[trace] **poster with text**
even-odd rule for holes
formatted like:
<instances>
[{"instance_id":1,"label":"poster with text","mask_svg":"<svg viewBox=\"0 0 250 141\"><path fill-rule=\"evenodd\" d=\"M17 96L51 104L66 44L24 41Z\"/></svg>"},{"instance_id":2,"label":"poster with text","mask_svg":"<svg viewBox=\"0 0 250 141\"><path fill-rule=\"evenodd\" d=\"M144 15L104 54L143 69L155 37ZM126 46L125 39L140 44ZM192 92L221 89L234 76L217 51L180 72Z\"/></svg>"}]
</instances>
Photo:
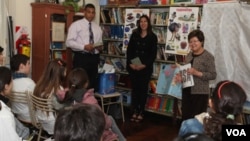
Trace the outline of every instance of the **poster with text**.
<instances>
[{"instance_id":1,"label":"poster with text","mask_svg":"<svg viewBox=\"0 0 250 141\"><path fill-rule=\"evenodd\" d=\"M130 38L132 34L133 30L137 28L137 22L142 15L148 15L149 17L149 9L126 9L125 14L126 14L125 16L124 31L123 48L122 47L123 52L125 52L127 48L129 41Z\"/></svg>"},{"instance_id":2,"label":"poster with text","mask_svg":"<svg viewBox=\"0 0 250 141\"><path fill-rule=\"evenodd\" d=\"M199 7L170 7L169 15L169 19L168 26L166 42L165 49L165 53L178 54L182 55L186 55L190 50L189 51L188 38L188 34L192 31L197 28L198 20Z\"/></svg>"}]
</instances>

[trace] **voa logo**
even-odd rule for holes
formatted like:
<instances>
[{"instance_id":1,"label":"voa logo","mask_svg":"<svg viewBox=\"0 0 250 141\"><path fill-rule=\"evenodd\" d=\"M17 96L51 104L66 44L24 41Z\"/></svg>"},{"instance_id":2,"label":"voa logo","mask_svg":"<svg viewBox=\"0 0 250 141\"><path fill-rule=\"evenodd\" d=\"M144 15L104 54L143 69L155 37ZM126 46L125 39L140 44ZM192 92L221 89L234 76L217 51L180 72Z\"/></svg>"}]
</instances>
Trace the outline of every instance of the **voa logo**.
<instances>
[{"instance_id":1,"label":"voa logo","mask_svg":"<svg viewBox=\"0 0 250 141\"><path fill-rule=\"evenodd\" d=\"M245 130L243 129L226 129L226 132L228 136L247 136Z\"/></svg>"}]
</instances>

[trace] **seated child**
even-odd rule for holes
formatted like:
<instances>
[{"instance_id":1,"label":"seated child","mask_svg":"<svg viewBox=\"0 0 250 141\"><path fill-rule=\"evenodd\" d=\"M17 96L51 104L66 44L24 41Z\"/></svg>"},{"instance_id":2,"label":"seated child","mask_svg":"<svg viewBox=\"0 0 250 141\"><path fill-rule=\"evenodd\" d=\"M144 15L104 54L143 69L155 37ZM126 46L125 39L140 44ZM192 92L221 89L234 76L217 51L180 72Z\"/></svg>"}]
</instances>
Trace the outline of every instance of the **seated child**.
<instances>
[{"instance_id":1,"label":"seated child","mask_svg":"<svg viewBox=\"0 0 250 141\"><path fill-rule=\"evenodd\" d=\"M58 89L64 90L63 89L64 78L66 77L66 63L61 59L54 59L49 62L44 70L35 87L34 92L33 94L38 97L46 99L50 99L53 100ZM48 134L52 135L54 134L55 116L53 112L48 112L41 110L37 110L36 113L37 118L40 123L41 121L41 124L43 128ZM53 108L57 107L61 106L59 105L61 104L56 101L54 101Z\"/></svg>"},{"instance_id":2,"label":"seated child","mask_svg":"<svg viewBox=\"0 0 250 141\"><path fill-rule=\"evenodd\" d=\"M28 139L29 133L29 129L24 127L17 119L16 121L15 117L11 111L11 109L7 106L5 102L3 102L0 98L0 140L3 141L22 141L22 137L24 139ZM0 66L0 95L5 96L9 95L11 91L13 84L11 73L11 71L6 67Z\"/></svg>"},{"instance_id":3,"label":"seated child","mask_svg":"<svg viewBox=\"0 0 250 141\"><path fill-rule=\"evenodd\" d=\"M30 65L30 59L28 56L21 54L17 54L13 56L10 61L10 66L13 73L12 72L13 80L13 86L12 91L21 92L29 91L33 92L33 91L35 87L35 82L30 78L27 76L29 75L31 66ZM31 123L31 120L28 106L27 102L26 104L22 103L15 102L11 102L11 108L13 112L14 113L15 113L18 119L24 122Z\"/></svg>"},{"instance_id":4,"label":"seated child","mask_svg":"<svg viewBox=\"0 0 250 141\"><path fill-rule=\"evenodd\" d=\"M60 102L66 103L66 105L69 105L69 103L74 103L72 104L79 103L85 103L94 105L101 109L101 108L98 103L98 102L94 96L94 89L86 89L88 86L88 78L87 74L85 70L80 68L76 68L69 73L67 81L68 81L69 89L65 94L64 91L58 91L57 95ZM115 122L112 118L112 117L104 113L105 117L106 123L105 129L103 135L103 141L113 141L117 139L119 139L119 141L124 141L126 140L117 126Z\"/></svg>"},{"instance_id":5,"label":"seated child","mask_svg":"<svg viewBox=\"0 0 250 141\"><path fill-rule=\"evenodd\" d=\"M244 102L245 104L246 98L246 94L245 92L240 85L234 82L230 81L220 81L216 86L209 101L209 105L211 109L212 110L206 113L201 113L200 115L196 115L195 118L184 120L181 125L179 132L179 136L183 136L189 133L203 133L217 141L221 141L221 126L227 124L237 124L235 117L240 114L242 113Z\"/></svg>"}]
</instances>

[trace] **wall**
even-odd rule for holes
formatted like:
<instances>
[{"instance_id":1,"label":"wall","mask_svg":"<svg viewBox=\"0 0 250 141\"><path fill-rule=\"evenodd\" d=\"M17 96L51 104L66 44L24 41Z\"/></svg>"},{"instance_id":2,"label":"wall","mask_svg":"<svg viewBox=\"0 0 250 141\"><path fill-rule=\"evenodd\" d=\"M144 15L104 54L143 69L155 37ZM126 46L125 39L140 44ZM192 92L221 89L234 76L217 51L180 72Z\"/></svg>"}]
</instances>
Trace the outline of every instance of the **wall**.
<instances>
[{"instance_id":1,"label":"wall","mask_svg":"<svg viewBox=\"0 0 250 141\"><path fill-rule=\"evenodd\" d=\"M23 26L27 27L27 32L28 30L29 37L31 40L32 42L32 14L31 3L37 1L35 0L6 0L7 4L8 4L9 14L13 19L13 29L14 27L13 31L15 31L15 27L18 26ZM93 3L96 7L96 16L95 21L99 24L100 11L99 0L85 0L85 4L89 3ZM79 5L83 5L83 0L80 0ZM17 37L14 39L15 40ZM15 36L15 33L14 34Z\"/></svg>"}]
</instances>

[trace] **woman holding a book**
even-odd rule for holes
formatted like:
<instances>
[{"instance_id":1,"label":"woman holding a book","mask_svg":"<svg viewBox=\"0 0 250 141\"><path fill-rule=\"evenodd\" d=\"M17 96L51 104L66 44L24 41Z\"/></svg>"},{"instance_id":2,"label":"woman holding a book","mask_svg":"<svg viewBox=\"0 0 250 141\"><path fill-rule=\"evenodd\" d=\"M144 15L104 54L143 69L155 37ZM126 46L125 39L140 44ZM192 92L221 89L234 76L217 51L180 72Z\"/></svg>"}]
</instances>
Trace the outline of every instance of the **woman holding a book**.
<instances>
[{"instance_id":1,"label":"woman holding a book","mask_svg":"<svg viewBox=\"0 0 250 141\"><path fill-rule=\"evenodd\" d=\"M204 44L205 38L203 32L200 30L193 30L193 31L189 33L188 37L189 47L191 51L190 52L186 57L185 62L185 64L191 64L191 68L187 69L187 74L193 75L194 82L194 86L183 88L182 97L182 120L186 120L187 119L192 118L196 115L207 111L209 94L210 94L209 81L215 79L217 74L216 71L215 65L214 56L204 48ZM179 79L181 80L181 76Z\"/></svg>"},{"instance_id":2,"label":"woman holding a book","mask_svg":"<svg viewBox=\"0 0 250 141\"><path fill-rule=\"evenodd\" d=\"M137 29L133 32L129 41L128 47L127 50L127 61L126 59L127 66L127 70L129 74L132 86L132 103L133 113L130 120L132 121L139 122L143 120L143 116L148 90L149 83L153 70L153 63L156 57L157 47L157 36L152 32L152 28L149 17L147 15L143 15L139 18L138 22Z\"/></svg>"}]
</instances>

